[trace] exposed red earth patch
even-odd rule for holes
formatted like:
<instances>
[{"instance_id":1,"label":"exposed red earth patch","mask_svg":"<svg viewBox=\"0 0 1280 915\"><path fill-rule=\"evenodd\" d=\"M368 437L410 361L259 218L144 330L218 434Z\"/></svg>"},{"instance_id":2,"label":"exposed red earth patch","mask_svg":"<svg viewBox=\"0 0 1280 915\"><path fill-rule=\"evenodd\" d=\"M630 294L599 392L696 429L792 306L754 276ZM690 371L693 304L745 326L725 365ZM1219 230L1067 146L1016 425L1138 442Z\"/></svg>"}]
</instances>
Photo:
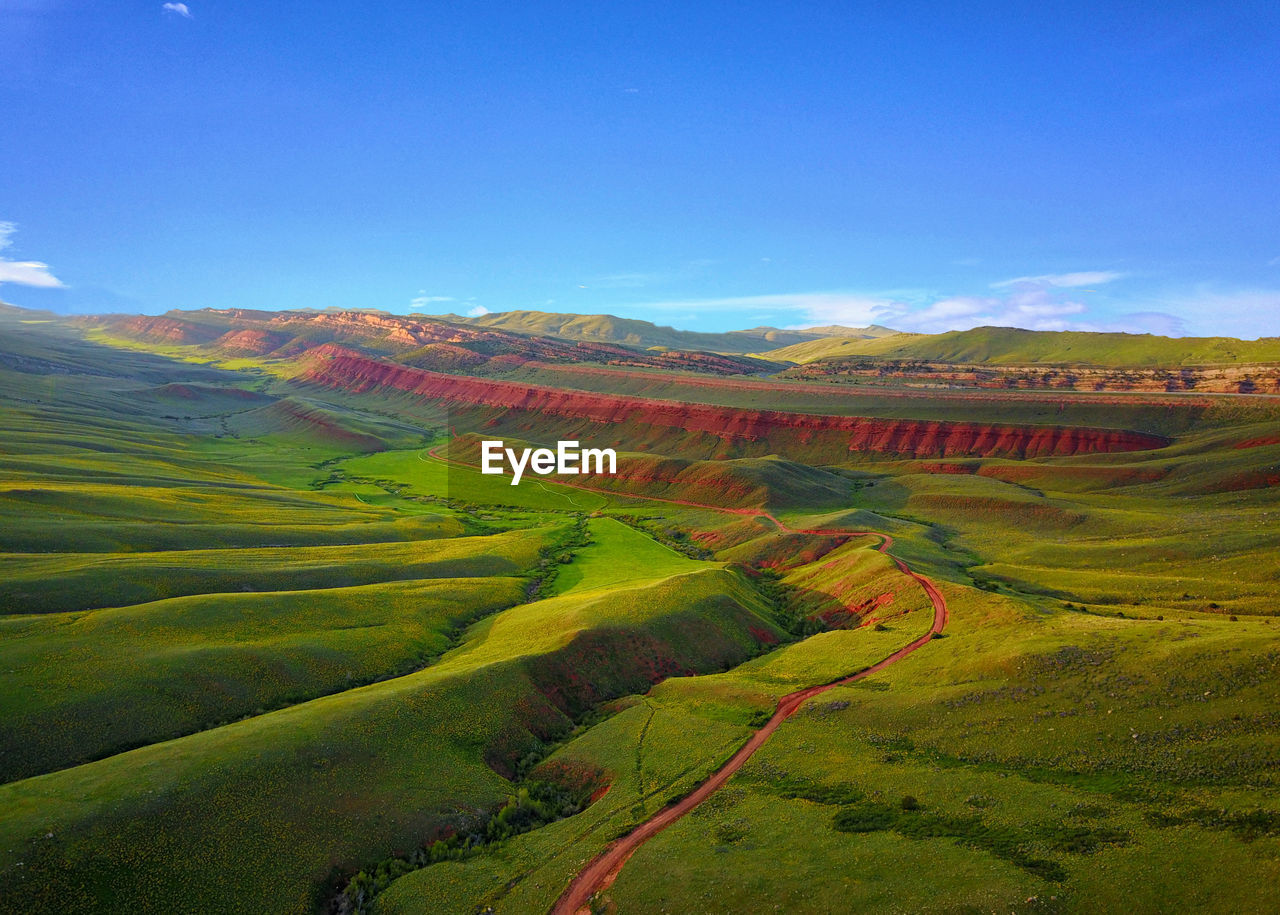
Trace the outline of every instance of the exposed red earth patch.
<instances>
[{"instance_id":1,"label":"exposed red earth patch","mask_svg":"<svg viewBox=\"0 0 1280 915\"><path fill-rule=\"evenodd\" d=\"M933 421L883 419L753 410L616 395L597 394L439 373L405 367L365 357L337 347L323 346L310 350L301 380L360 393L384 387L404 391L425 399L496 410L494 420L524 413L544 426L555 417L593 425L670 430L720 441L726 454L815 454L832 463L842 461L849 452L871 452L925 456L1004 456L1020 458L1153 449L1168 444L1163 437L1130 431L1047 426L1042 427Z\"/></svg>"},{"instance_id":2,"label":"exposed red earth patch","mask_svg":"<svg viewBox=\"0 0 1280 915\"><path fill-rule=\"evenodd\" d=\"M749 632L759 643L769 645L776 644L781 640L773 633L758 627L753 626L749 628Z\"/></svg>"},{"instance_id":3,"label":"exposed red earth patch","mask_svg":"<svg viewBox=\"0 0 1280 915\"><path fill-rule=\"evenodd\" d=\"M927 474L972 475L978 473L980 465L937 462L920 462L910 467L913 472Z\"/></svg>"},{"instance_id":4,"label":"exposed red earth patch","mask_svg":"<svg viewBox=\"0 0 1280 915\"><path fill-rule=\"evenodd\" d=\"M855 604L826 611L818 616L828 628L848 628L852 625L863 627L890 618L886 616L876 617L870 614L875 610L894 601L894 593L886 592L868 600Z\"/></svg>"},{"instance_id":5,"label":"exposed red earth patch","mask_svg":"<svg viewBox=\"0 0 1280 915\"><path fill-rule=\"evenodd\" d=\"M1239 442L1234 447L1237 449L1246 449L1276 444L1280 444L1280 433L1274 433Z\"/></svg>"},{"instance_id":6,"label":"exposed red earth patch","mask_svg":"<svg viewBox=\"0 0 1280 915\"><path fill-rule=\"evenodd\" d=\"M220 336L213 342L213 346L225 353L235 355L264 355L282 347L290 339L288 335L260 330L246 330L231 331Z\"/></svg>"},{"instance_id":7,"label":"exposed red earth patch","mask_svg":"<svg viewBox=\"0 0 1280 915\"><path fill-rule=\"evenodd\" d=\"M730 552L735 561L744 562L753 568L783 571L815 562L845 542L849 538L830 535L785 534L780 537L772 538L758 545L754 543Z\"/></svg>"},{"instance_id":8,"label":"exposed red earth patch","mask_svg":"<svg viewBox=\"0 0 1280 915\"><path fill-rule=\"evenodd\" d=\"M1222 479L1217 486L1206 490L1211 492L1216 491L1224 492L1231 491L1240 491L1267 488L1280 485L1280 472L1252 471L1245 471Z\"/></svg>"}]
</instances>

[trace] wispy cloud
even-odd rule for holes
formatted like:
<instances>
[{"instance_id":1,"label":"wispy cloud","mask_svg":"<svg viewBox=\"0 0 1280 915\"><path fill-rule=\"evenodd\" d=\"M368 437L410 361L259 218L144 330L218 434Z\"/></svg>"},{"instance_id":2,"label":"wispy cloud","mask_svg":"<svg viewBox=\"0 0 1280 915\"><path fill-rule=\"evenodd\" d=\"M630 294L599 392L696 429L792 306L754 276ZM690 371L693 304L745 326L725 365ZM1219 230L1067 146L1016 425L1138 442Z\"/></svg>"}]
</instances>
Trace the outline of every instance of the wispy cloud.
<instances>
[{"instance_id":1,"label":"wispy cloud","mask_svg":"<svg viewBox=\"0 0 1280 915\"><path fill-rule=\"evenodd\" d=\"M46 288L61 288L65 285L56 277L52 275L47 264L35 261L12 261L0 256L0 284L7 283ZM0 222L0 252L12 245L11 237L16 231L16 224L9 222Z\"/></svg>"},{"instance_id":2,"label":"wispy cloud","mask_svg":"<svg viewBox=\"0 0 1280 915\"><path fill-rule=\"evenodd\" d=\"M167 2L161 5L164 11L172 12L189 19L193 18L189 7L184 3L179 3Z\"/></svg>"},{"instance_id":3,"label":"wispy cloud","mask_svg":"<svg viewBox=\"0 0 1280 915\"><path fill-rule=\"evenodd\" d=\"M1280 289L1253 288L1232 290L1223 290L1202 286L1190 291L1157 297L1151 304L1159 307L1160 311L1182 316L1187 333L1209 336L1227 335L1245 339L1254 339L1260 336L1280 336Z\"/></svg>"},{"instance_id":4,"label":"wispy cloud","mask_svg":"<svg viewBox=\"0 0 1280 915\"><path fill-rule=\"evenodd\" d=\"M1078 302L1058 299L1045 289L1031 288L1003 296L958 296L945 298L898 316L894 326L900 329L931 333L982 326L1013 326L1036 330L1069 330L1073 322L1067 319L1083 314L1087 306Z\"/></svg>"},{"instance_id":5,"label":"wispy cloud","mask_svg":"<svg viewBox=\"0 0 1280 915\"><path fill-rule=\"evenodd\" d=\"M1280 332L1273 315L1280 316L1280 291L1249 290L1226 293L1202 290L1136 302L1132 310L1122 311L1112 302L1100 303L1073 293L1069 285L1056 286L1037 278L1000 287L989 294L949 295L910 290L877 293L813 292L651 302L635 307L633 313L669 312L676 319L687 322L715 314L757 315L792 328L832 325L859 327L877 323L908 332L936 333L985 326L1008 326L1036 330L1065 330L1146 333L1176 336L1186 334L1228 334L1243 337Z\"/></svg>"},{"instance_id":6,"label":"wispy cloud","mask_svg":"<svg viewBox=\"0 0 1280 915\"><path fill-rule=\"evenodd\" d=\"M992 288L1002 288L1018 286L1036 286L1062 288L1072 288L1104 284L1122 278L1125 274L1113 271L1082 271L1068 273L1018 277L993 283Z\"/></svg>"},{"instance_id":7,"label":"wispy cloud","mask_svg":"<svg viewBox=\"0 0 1280 915\"><path fill-rule=\"evenodd\" d=\"M424 308L430 305L440 303L446 303L455 301L454 297L449 296L429 295L425 294L425 291L420 291L418 295L411 300L410 307L416 309Z\"/></svg>"},{"instance_id":8,"label":"wispy cloud","mask_svg":"<svg viewBox=\"0 0 1280 915\"><path fill-rule=\"evenodd\" d=\"M809 292L701 299L686 299L646 303L639 308L651 310L700 314L711 312L765 312L788 311L797 315L812 316L818 321L846 323L851 321L864 324L872 322L884 314L893 312L901 308L892 299L837 292Z\"/></svg>"},{"instance_id":9,"label":"wispy cloud","mask_svg":"<svg viewBox=\"0 0 1280 915\"><path fill-rule=\"evenodd\" d=\"M466 312L466 316L473 317L479 317L490 313L486 307L477 305Z\"/></svg>"}]
</instances>

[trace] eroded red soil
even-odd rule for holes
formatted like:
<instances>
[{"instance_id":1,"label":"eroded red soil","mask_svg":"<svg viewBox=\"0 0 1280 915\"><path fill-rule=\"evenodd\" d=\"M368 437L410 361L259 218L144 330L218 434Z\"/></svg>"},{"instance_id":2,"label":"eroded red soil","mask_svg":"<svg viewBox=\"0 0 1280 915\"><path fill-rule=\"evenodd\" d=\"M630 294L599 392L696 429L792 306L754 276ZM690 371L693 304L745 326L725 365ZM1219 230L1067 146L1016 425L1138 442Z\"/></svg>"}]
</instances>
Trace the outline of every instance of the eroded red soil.
<instances>
[{"instance_id":1,"label":"eroded red soil","mask_svg":"<svg viewBox=\"0 0 1280 915\"><path fill-rule=\"evenodd\" d=\"M564 418L621 429L643 427L711 437L739 445L761 443L761 448L739 448L739 453L820 454L829 460L838 460L841 452L873 452L919 456L1002 456L1022 458L1140 450L1162 447L1168 442L1160 436L1121 430L1072 427L1030 426L854 417L756 410L568 390L446 374L410 368L374 359L332 345L311 349L302 381L358 392L387 388L408 392L430 400L529 415L544 424L551 418Z\"/></svg>"}]
</instances>

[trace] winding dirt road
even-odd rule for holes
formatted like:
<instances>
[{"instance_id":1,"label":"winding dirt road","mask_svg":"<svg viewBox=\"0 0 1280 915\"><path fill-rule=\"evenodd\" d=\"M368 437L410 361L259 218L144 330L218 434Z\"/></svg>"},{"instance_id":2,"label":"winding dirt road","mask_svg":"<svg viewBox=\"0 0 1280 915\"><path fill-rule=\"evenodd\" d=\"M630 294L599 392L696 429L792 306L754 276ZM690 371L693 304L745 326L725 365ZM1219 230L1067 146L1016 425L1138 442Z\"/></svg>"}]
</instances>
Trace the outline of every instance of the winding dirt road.
<instances>
[{"instance_id":1,"label":"winding dirt road","mask_svg":"<svg viewBox=\"0 0 1280 915\"><path fill-rule=\"evenodd\" d=\"M785 720L795 714L807 700L835 687L851 683L876 673L916 651L943 630L948 620L948 611L945 599L933 582L912 570L900 559L890 556L898 567L922 586L933 605L934 617L929 631L875 664L852 675L827 684L814 686L788 694L781 698L773 715L723 766L682 800L662 810L626 835L616 840L576 875L552 908L552 915L590 915L589 902L592 896L609 888L633 853L652 837L694 809L726 783L769 738ZM886 535L881 535L884 539L879 549L886 553L893 540Z\"/></svg>"},{"instance_id":2,"label":"winding dirt road","mask_svg":"<svg viewBox=\"0 0 1280 915\"><path fill-rule=\"evenodd\" d=\"M892 560L901 571L921 585L932 605L934 614L929 631L876 663L851 675L829 683L809 687L783 696L768 722L751 736L718 770L683 799L665 808L608 846L573 878L551 910L551 915L590 915L589 899L611 886L626 863L640 846L694 809L724 785L769 738L785 720L794 715L807 700L833 688L852 683L876 673L918 650L944 629L950 617L945 598L932 581L911 569L904 561L887 553L894 541L889 535L877 532L818 529L793 529L763 509L727 508L684 500L637 496L557 481L557 484L602 494L662 502L732 514L766 518L785 533L837 536L878 536L882 538L878 549ZM427 452L439 460L471 467L463 462L441 456L433 449Z\"/></svg>"}]
</instances>

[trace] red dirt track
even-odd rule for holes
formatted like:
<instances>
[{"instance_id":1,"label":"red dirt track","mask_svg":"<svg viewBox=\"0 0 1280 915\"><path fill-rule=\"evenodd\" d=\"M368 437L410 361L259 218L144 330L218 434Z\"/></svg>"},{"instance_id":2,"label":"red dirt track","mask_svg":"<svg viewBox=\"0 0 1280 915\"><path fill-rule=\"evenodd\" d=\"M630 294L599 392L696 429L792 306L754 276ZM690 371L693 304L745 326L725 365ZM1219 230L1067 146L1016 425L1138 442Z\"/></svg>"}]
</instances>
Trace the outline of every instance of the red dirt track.
<instances>
[{"instance_id":1,"label":"red dirt track","mask_svg":"<svg viewBox=\"0 0 1280 915\"><path fill-rule=\"evenodd\" d=\"M746 741L720 769L683 799L659 812L626 835L616 840L577 874L554 905L551 915L590 915L589 901L596 894L610 887L629 859L640 846L698 806L726 783L769 738L785 720L793 715L809 699L835 687L851 683L878 672L916 651L944 629L949 617L945 597L929 579L913 571L900 559L890 556L898 567L922 586L933 605L934 616L930 630L875 664L852 675L827 684L809 687L783 696L770 720ZM766 512L754 512L760 516L768 518L786 532L832 534L836 531L793 530ZM879 549L887 555L893 539L886 534L878 534L883 538ZM852 536L875 532L841 532Z\"/></svg>"}]
</instances>

